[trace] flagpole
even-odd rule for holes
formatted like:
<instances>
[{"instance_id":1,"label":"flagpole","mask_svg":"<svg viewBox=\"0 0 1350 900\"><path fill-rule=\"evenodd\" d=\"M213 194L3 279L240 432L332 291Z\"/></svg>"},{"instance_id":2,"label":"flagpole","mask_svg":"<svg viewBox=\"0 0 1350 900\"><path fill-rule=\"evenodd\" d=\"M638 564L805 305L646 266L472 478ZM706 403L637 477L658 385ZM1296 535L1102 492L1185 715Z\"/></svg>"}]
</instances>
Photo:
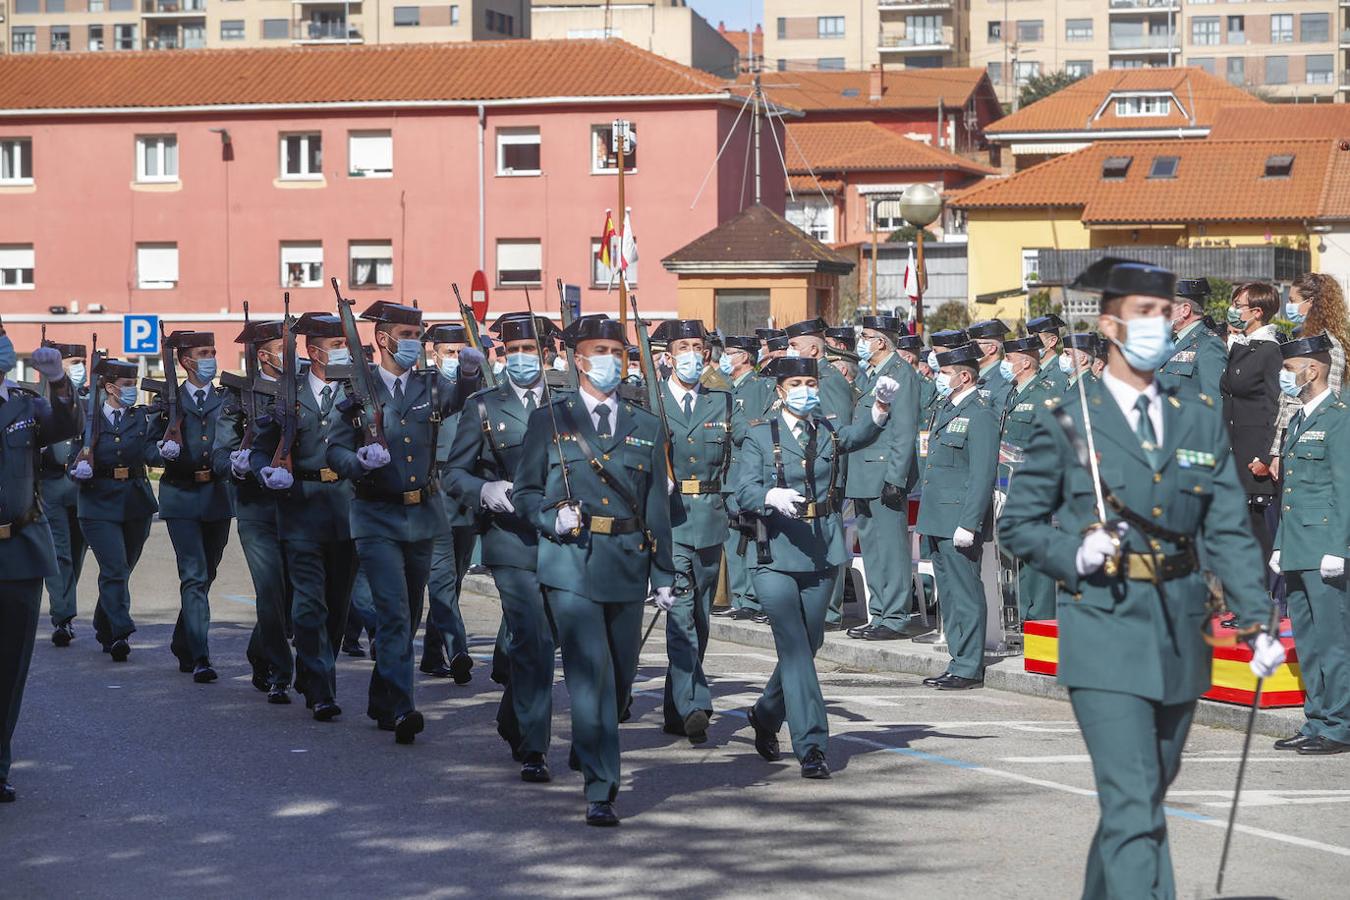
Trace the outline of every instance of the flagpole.
<instances>
[{"instance_id":1,"label":"flagpole","mask_svg":"<svg viewBox=\"0 0 1350 900\"><path fill-rule=\"evenodd\" d=\"M617 208L620 216L620 257L622 258L624 234L623 218L625 214L625 181L627 130L627 123L623 122L621 134L617 135L618 165L618 204ZM627 291L626 272L619 279L619 300L618 319L621 325L626 327L627 313Z\"/></svg>"}]
</instances>

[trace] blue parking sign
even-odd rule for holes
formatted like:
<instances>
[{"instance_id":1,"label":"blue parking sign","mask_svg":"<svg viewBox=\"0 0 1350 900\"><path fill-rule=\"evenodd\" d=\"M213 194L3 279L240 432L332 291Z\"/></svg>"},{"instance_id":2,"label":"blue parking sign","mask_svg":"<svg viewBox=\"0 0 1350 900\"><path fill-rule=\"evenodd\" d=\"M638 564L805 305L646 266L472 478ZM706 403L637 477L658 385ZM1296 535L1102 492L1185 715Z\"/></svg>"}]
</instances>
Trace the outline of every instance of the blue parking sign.
<instances>
[{"instance_id":1,"label":"blue parking sign","mask_svg":"<svg viewBox=\"0 0 1350 900\"><path fill-rule=\"evenodd\" d=\"M142 354L158 354L160 350L159 320L157 315L130 315L123 316L123 334L124 352L127 356Z\"/></svg>"}]
</instances>

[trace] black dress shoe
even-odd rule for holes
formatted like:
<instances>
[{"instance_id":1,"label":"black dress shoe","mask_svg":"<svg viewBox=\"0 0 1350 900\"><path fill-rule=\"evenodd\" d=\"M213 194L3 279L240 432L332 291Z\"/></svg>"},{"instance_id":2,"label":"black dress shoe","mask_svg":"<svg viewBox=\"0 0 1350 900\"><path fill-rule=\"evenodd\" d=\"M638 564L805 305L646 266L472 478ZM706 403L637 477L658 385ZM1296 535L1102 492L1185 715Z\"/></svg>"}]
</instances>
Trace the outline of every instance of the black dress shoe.
<instances>
[{"instance_id":1,"label":"black dress shoe","mask_svg":"<svg viewBox=\"0 0 1350 900\"><path fill-rule=\"evenodd\" d=\"M529 783L547 783L551 781L551 774L543 753L535 752L525 753L521 771L521 780Z\"/></svg>"},{"instance_id":2,"label":"black dress shoe","mask_svg":"<svg viewBox=\"0 0 1350 900\"><path fill-rule=\"evenodd\" d=\"M752 706L748 713L748 720L754 732L754 746L759 755L767 761L773 762L782 759L777 735L761 725Z\"/></svg>"},{"instance_id":3,"label":"black dress shoe","mask_svg":"<svg viewBox=\"0 0 1350 900\"><path fill-rule=\"evenodd\" d=\"M702 710L696 710L686 715L683 721L684 732L692 746L707 743L707 729L709 722L709 718L706 712Z\"/></svg>"},{"instance_id":4,"label":"black dress shoe","mask_svg":"<svg viewBox=\"0 0 1350 900\"><path fill-rule=\"evenodd\" d=\"M714 607L709 614L714 617L727 617L731 616L736 612L735 608L728 606L724 607Z\"/></svg>"},{"instance_id":5,"label":"black dress shoe","mask_svg":"<svg viewBox=\"0 0 1350 900\"><path fill-rule=\"evenodd\" d=\"M424 730L424 718L420 712L413 710L396 718L394 722L395 741L399 744L410 744L414 743L416 735Z\"/></svg>"},{"instance_id":6,"label":"black dress shoe","mask_svg":"<svg viewBox=\"0 0 1350 900\"><path fill-rule=\"evenodd\" d=\"M901 632L886 626L877 625L870 627L862 633L862 639L870 641L891 641L904 639L905 635Z\"/></svg>"},{"instance_id":7,"label":"black dress shoe","mask_svg":"<svg viewBox=\"0 0 1350 900\"><path fill-rule=\"evenodd\" d=\"M358 658L365 658L367 654L365 649L362 645L359 640L348 639L344 638L341 649L344 654Z\"/></svg>"},{"instance_id":8,"label":"black dress shoe","mask_svg":"<svg viewBox=\"0 0 1350 900\"><path fill-rule=\"evenodd\" d=\"M325 722L331 721L341 715L342 711L339 705L331 700L325 700L314 703L313 710L313 717L316 721ZM390 730L394 727L391 723Z\"/></svg>"},{"instance_id":9,"label":"black dress shoe","mask_svg":"<svg viewBox=\"0 0 1350 900\"><path fill-rule=\"evenodd\" d=\"M860 639L864 637L866 632L871 628L870 624L866 623L848 628L846 631L847 636L851 638Z\"/></svg>"},{"instance_id":10,"label":"black dress shoe","mask_svg":"<svg viewBox=\"0 0 1350 900\"><path fill-rule=\"evenodd\" d=\"M1290 737L1278 740L1273 743L1274 749L1281 750L1296 750L1314 739L1311 735L1307 735L1300 733Z\"/></svg>"},{"instance_id":11,"label":"black dress shoe","mask_svg":"<svg viewBox=\"0 0 1350 900\"><path fill-rule=\"evenodd\" d=\"M1318 736L1296 748L1299 755L1329 755L1338 754L1350 751L1350 743L1342 743L1323 736Z\"/></svg>"},{"instance_id":12,"label":"black dress shoe","mask_svg":"<svg viewBox=\"0 0 1350 900\"><path fill-rule=\"evenodd\" d=\"M219 677L207 658L203 658L198 660L192 670L194 683L205 684L215 682Z\"/></svg>"},{"instance_id":13,"label":"black dress shoe","mask_svg":"<svg viewBox=\"0 0 1350 900\"><path fill-rule=\"evenodd\" d=\"M940 681L948 677L950 673L944 672L938 675L927 677L922 680L923 685L931 687L936 687Z\"/></svg>"},{"instance_id":14,"label":"black dress shoe","mask_svg":"<svg viewBox=\"0 0 1350 900\"><path fill-rule=\"evenodd\" d=\"M381 718L377 720L377 726L380 730L393 732L395 729L395 721L391 718Z\"/></svg>"},{"instance_id":15,"label":"black dress shoe","mask_svg":"<svg viewBox=\"0 0 1350 900\"><path fill-rule=\"evenodd\" d=\"M0 781L0 803L8 803L15 802L16 798L16 792L13 786L7 781Z\"/></svg>"},{"instance_id":16,"label":"black dress shoe","mask_svg":"<svg viewBox=\"0 0 1350 900\"><path fill-rule=\"evenodd\" d=\"M449 678L452 674L450 667L441 662L435 663L424 661L419 665L419 669L422 673L432 677L443 678Z\"/></svg>"},{"instance_id":17,"label":"black dress shoe","mask_svg":"<svg viewBox=\"0 0 1350 900\"><path fill-rule=\"evenodd\" d=\"M755 618L759 615L758 611L754 609L746 607L735 608L728 614L730 618L737 621L746 620L751 620Z\"/></svg>"},{"instance_id":18,"label":"black dress shoe","mask_svg":"<svg viewBox=\"0 0 1350 900\"><path fill-rule=\"evenodd\" d=\"M612 802L590 802L587 807L585 819L587 825L602 827L608 827L617 826L620 821L614 810Z\"/></svg>"},{"instance_id":19,"label":"black dress shoe","mask_svg":"<svg viewBox=\"0 0 1350 900\"><path fill-rule=\"evenodd\" d=\"M757 624L769 624L769 616L765 613L756 613L751 620Z\"/></svg>"},{"instance_id":20,"label":"black dress shoe","mask_svg":"<svg viewBox=\"0 0 1350 900\"><path fill-rule=\"evenodd\" d=\"M949 673L937 681L934 686L939 690L966 690L982 688L984 684L983 679L970 679Z\"/></svg>"},{"instance_id":21,"label":"black dress shoe","mask_svg":"<svg viewBox=\"0 0 1350 900\"><path fill-rule=\"evenodd\" d=\"M111 644L108 650L114 662L125 662L128 658L131 651L129 643L126 639L118 639Z\"/></svg>"},{"instance_id":22,"label":"black dress shoe","mask_svg":"<svg viewBox=\"0 0 1350 900\"><path fill-rule=\"evenodd\" d=\"M822 629L827 632L833 632L844 631L846 626L841 622L827 622Z\"/></svg>"},{"instance_id":23,"label":"black dress shoe","mask_svg":"<svg viewBox=\"0 0 1350 900\"><path fill-rule=\"evenodd\" d=\"M54 645L58 647L67 647L75 637L72 625L68 622L64 622L56 627L51 636L51 640Z\"/></svg>"},{"instance_id":24,"label":"black dress shoe","mask_svg":"<svg viewBox=\"0 0 1350 900\"><path fill-rule=\"evenodd\" d=\"M291 703L291 699L286 685L280 684L275 684L269 688L267 696L267 703L277 705L286 705Z\"/></svg>"},{"instance_id":25,"label":"black dress shoe","mask_svg":"<svg viewBox=\"0 0 1350 900\"><path fill-rule=\"evenodd\" d=\"M808 779L824 780L831 777L824 753L818 749L811 749L801 763L801 777Z\"/></svg>"},{"instance_id":26,"label":"black dress shoe","mask_svg":"<svg viewBox=\"0 0 1350 900\"><path fill-rule=\"evenodd\" d=\"M464 685L471 681L471 672L474 662L471 656L466 653L458 653L452 659L449 666L449 672L457 685Z\"/></svg>"}]
</instances>

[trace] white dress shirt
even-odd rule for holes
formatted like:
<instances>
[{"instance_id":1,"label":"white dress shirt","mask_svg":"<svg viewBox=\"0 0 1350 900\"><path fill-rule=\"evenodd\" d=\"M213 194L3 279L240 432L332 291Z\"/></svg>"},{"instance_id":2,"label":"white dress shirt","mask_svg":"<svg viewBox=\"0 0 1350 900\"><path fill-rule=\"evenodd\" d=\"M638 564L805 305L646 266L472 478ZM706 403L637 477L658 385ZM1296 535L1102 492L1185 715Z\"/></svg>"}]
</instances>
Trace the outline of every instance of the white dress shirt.
<instances>
[{"instance_id":1,"label":"white dress shirt","mask_svg":"<svg viewBox=\"0 0 1350 900\"><path fill-rule=\"evenodd\" d=\"M1329 387L1301 406L1305 421L1309 419L1320 405L1330 397L1332 392Z\"/></svg>"},{"instance_id":2,"label":"white dress shirt","mask_svg":"<svg viewBox=\"0 0 1350 900\"><path fill-rule=\"evenodd\" d=\"M684 399L687 394L693 395L692 404L696 405L700 392L700 385L696 382L694 386L690 388L686 388L678 378L673 376L666 381L670 391L675 400L677 405L682 412L684 408Z\"/></svg>"},{"instance_id":3,"label":"white dress shirt","mask_svg":"<svg viewBox=\"0 0 1350 900\"><path fill-rule=\"evenodd\" d=\"M523 407L528 408L529 404L527 397L529 395L533 395L536 408L542 404L543 376L541 372L540 378L532 385L528 387L524 387L517 385L513 380L507 379L515 394Z\"/></svg>"},{"instance_id":4,"label":"white dress shirt","mask_svg":"<svg viewBox=\"0 0 1350 900\"><path fill-rule=\"evenodd\" d=\"M960 392L952 395L948 401L954 408L962 403L966 397L976 390L977 385L973 384L971 386Z\"/></svg>"},{"instance_id":5,"label":"white dress shirt","mask_svg":"<svg viewBox=\"0 0 1350 900\"><path fill-rule=\"evenodd\" d=\"M322 393L325 387L331 388L330 397L335 397L337 392L337 387L336 383L323 380L316 377L311 369L307 374L307 384L314 398L317 405L322 409L323 401Z\"/></svg>"},{"instance_id":6,"label":"white dress shirt","mask_svg":"<svg viewBox=\"0 0 1350 900\"><path fill-rule=\"evenodd\" d=\"M5 378L0 378L0 400L8 401L11 386L18 386L15 382Z\"/></svg>"},{"instance_id":7,"label":"white dress shirt","mask_svg":"<svg viewBox=\"0 0 1350 900\"><path fill-rule=\"evenodd\" d=\"M406 394L408 386L408 380L411 369L404 372L400 375L395 375L383 366L377 366L377 370L384 384L392 397L394 393L396 381L401 383L401 390Z\"/></svg>"},{"instance_id":8,"label":"white dress shirt","mask_svg":"<svg viewBox=\"0 0 1350 900\"><path fill-rule=\"evenodd\" d=\"M120 412L125 413L125 410L105 402L102 408L105 417L110 426L115 426L115 422L116 414Z\"/></svg>"},{"instance_id":9,"label":"white dress shirt","mask_svg":"<svg viewBox=\"0 0 1350 900\"><path fill-rule=\"evenodd\" d=\"M1102 376L1102 382L1117 404L1132 430L1137 433L1139 422L1139 410L1135 407L1140 394L1146 395L1149 399L1148 411L1157 444L1161 447L1164 441L1164 418L1162 404L1157 385L1151 381L1142 392L1115 377L1107 369Z\"/></svg>"},{"instance_id":10,"label":"white dress shirt","mask_svg":"<svg viewBox=\"0 0 1350 900\"><path fill-rule=\"evenodd\" d=\"M578 391L594 426L599 429L599 418L594 411L602 403L608 406L610 411L608 421L611 434L617 432L617 424L619 400L616 393L608 395L605 399L596 398L593 394L583 389Z\"/></svg>"}]
</instances>

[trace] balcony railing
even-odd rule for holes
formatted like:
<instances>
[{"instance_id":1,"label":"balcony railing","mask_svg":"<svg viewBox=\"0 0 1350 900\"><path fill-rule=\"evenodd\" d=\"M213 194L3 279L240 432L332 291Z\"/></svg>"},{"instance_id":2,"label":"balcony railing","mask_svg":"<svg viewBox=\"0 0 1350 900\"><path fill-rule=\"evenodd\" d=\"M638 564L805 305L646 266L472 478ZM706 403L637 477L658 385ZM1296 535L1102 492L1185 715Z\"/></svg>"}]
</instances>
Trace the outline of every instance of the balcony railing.
<instances>
[{"instance_id":1,"label":"balcony railing","mask_svg":"<svg viewBox=\"0 0 1350 900\"><path fill-rule=\"evenodd\" d=\"M167 16L190 16L194 17L203 16L206 10L206 0L142 0L142 13L146 15Z\"/></svg>"},{"instance_id":2,"label":"balcony railing","mask_svg":"<svg viewBox=\"0 0 1350 900\"><path fill-rule=\"evenodd\" d=\"M1111 36L1109 46L1110 51L1145 51L1150 50L1165 51L1169 49L1180 49L1180 40L1177 35L1155 34L1147 35L1123 36Z\"/></svg>"},{"instance_id":3,"label":"balcony railing","mask_svg":"<svg viewBox=\"0 0 1350 900\"><path fill-rule=\"evenodd\" d=\"M363 43L363 39L359 23L303 21L294 24L292 37L294 41L309 42Z\"/></svg>"},{"instance_id":4,"label":"balcony railing","mask_svg":"<svg viewBox=\"0 0 1350 900\"><path fill-rule=\"evenodd\" d=\"M952 27L944 26L939 30L919 30L911 34L907 33L881 33L879 40L880 49L899 50L927 48L949 47L952 43Z\"/></svg>"},{"instance_id":5,"label":"balcony railing","mask_svg":"<svg viewBox=\"0 0 1350 900\"><path fill-rule=\"evenodd\" d=\"M1110 0L1109 12L1127 12L1180 10L1180 0Z\"/></svg>"},{"instance_id":6,"label":"balcony railing","mask_svg":"<svg viewBox=\"0 0 1350 900\"><path fill-rule=\"evenodd\" d=\"M880 11L884 12L891 11L919 9L950 9L953 5L953 0L878 0L877 4Z\"/></svg>"}]
</instances>

